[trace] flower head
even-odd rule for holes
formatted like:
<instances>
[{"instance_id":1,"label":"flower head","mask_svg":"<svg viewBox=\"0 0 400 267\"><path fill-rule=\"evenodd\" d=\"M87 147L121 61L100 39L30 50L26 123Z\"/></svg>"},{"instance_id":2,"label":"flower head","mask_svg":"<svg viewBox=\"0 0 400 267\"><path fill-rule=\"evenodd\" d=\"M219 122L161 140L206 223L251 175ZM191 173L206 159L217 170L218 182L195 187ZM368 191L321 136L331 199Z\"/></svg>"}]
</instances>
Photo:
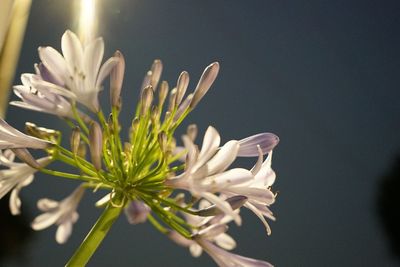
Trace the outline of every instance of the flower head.
<instances>
[{"instance_id":1,"label":"flower head","mask_svg":"<svg viewBox=\"0 0 400 267\"><path fill-rule=\"evenodd\" d=\"M104 42L102 38L98 38L91 41L84 46L74 32L67 30L62 37L61 45L63 56L52 47L39 47L39 56L43 64L51 75L53 82L39 83L50 89L57 87L61 91L69 91L73 94L63 93L76 100L84 105L94 112L99 112L98 92L102 89L102 84L104 80L110 73L113 68L118 62L117 57L111 57L101 66L104 52Z\"/></svg>"},{"instance_id":2,"label":"flower head","mask_svg":"<svg viewBox=\"0 0 400 267\"><path fill-rule=\"evenodd\" d=\"M71 195L59 202L49 199L45 198L38 201L37 205L40 210L44 212L44 213L35 218L31 225L34 230L41 230L46 228L54 224L58 226L56 234L56 241L61 244L65 243L68 239L72 232L72 227L74 223L78 220L79 216L76 210L85 190L83 186L80 186L76 189L75 189Z\"/></svg>"}]
</instances>

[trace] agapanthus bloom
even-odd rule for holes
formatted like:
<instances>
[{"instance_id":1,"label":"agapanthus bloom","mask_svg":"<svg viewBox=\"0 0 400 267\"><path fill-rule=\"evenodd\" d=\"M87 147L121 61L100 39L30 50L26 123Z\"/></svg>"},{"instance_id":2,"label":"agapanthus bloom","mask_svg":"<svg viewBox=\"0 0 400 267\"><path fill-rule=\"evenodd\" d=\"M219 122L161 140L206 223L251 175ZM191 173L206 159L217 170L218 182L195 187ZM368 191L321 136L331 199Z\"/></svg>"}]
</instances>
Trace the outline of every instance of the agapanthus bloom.
<instances>
[{"instance_id":1,"label":"agapanthus bloom","mask_svg":"<svg viewBox=\"0 0 400 267\"><path fill-rule=\"evenodd\" d=\"M37 205L40 210L44 212L44 213L35 218L31 225L34 230L42 230L54 224L58 226L56 233L56 241L61 244L65 243L68 239L72 232L72 228L74 223L78 220L79 216L76 210L84 193L85 187L79 186L73 193L66 198L59 202L57 201L45 198L38 201Z\"/></svg>"},{"instance_id":2,"label":"agapanthus bloom","mask_svg":"<svg viewBox=\"0 0 400 267\"><path fill-rule=\"evenodd\" d=\"M0 160L10 169L0 171L0 191L2 196L13 189L11 210L19 211L20 201L16 199L20 188L31 182L34 172L38 171L80 182L79 186L70 196L59 202L48 199L40 199L37 206L43 213L35 218L32 224L33 229L41 230L54 224L58 227L55 240L60 244L67 241L78 218L77 208L85 189L90 189L94 192L106 191L95 205L105 210L66 266L85 266L114 222L124 210L130 224L149 222L158 230L177 243L189 248L192 254L197 257L204 251L220 266L271 266L267 262L243 257L227 251L236 248L236 242L227 232L229 222L243 223L240 214L241 208L248 208L262 220L269 234L271 230L265 218L275 219L268 207L274 203L276 196L271 189L276 176L271 167L272 151L280 140L273 133L262 133L238 140L231 140L221 144L221 138L215 127L209 126L205 133L200 150L195 141L198 130L196 124L191 124L182 138L184 146L177 146L176 130L201 101L213 84L220 70L219 62L212 63L205 68L194 89L190 92L189 73L182 71L173 87L161 79L163 66L161 60L155 60L147 72L139 89L139 102L133 111L134 116L128 124L121 123L119 116L122 108L122 89L126 62L122 53L118 51L101 66L105 45L100 37L83 45L74 33L66 31L61 40L62 55L51 47L39 47L39 55L42 62L35 66L36 74L22 74L22 85L14 86L14 92L21 100L11 104L23 108L57 115L70 126L69 147L64 147L62 139L66 134L36 126L32 123L26 123L26 134L19 132L0 119L0 149L10 148L25 163L12 163L11 152L6 150ZM109 114L105 114L98 100L98 94L107 76L110 76L110 103ZM256 162L253 168L231 167L237 157L254 157ZM60 171L46 165L50 160L61 162L73 168L71 172ZM36 160L26 148L42 148L48 157ZM128 138L122 139L122 131L128 132ZM82 109L77 108L77 102L87 107Z\"/></svg>"},{"instance_id":3,"label":"agapanthus bloom","mask_svg":"<svg viewBox=\"0 0 400 267\"><path fill-rule=\"evenodd\" d=\"M61 41L62 55L52 47L39 47L39 56L44 66L52 78L53 82L47 80L37 81L37 85L54 91L70 91L72 95L66 92L64 94L73 98L95 112L99 111L98 93L102 88L102 84L104 80L109 74L114 66L118 63L118 59L113 57L109 59L102 65L104 50L104 42L102 38L98 38L91 41L84 45L80 41L76 34L68 30L64 34Z\"/></svg>"},{"instance_id":4,"label":"agapanthus bloom","mask_svg":"<svg viewBox=\"0 0 400 267\"><path fill-rule=\"evenodd\" d=\"M10 212L14 215L20 214L21 201L19 197L19 193L22 188L28 186L34 180L34 175L38 170L31 167L25 163L14 162L15 154L10 150L6 150L3 152L0 151L0 165L9 168L7 169L0 170L0 199L4 197L7 193L11 191L11 195L9 201ZM37 160L38 164L47 165L51 160L48 156Z\"/></svg>"}]
</instances>

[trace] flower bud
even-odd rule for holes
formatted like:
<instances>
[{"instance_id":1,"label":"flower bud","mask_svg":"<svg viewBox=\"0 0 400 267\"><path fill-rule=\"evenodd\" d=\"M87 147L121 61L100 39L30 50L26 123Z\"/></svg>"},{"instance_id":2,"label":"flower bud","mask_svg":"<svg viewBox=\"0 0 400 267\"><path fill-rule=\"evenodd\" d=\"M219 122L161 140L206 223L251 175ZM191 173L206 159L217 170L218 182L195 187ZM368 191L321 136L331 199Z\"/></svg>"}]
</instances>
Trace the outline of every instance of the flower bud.
<instances>
[{"instance_id":1,"label":"flower bud","mask_svg":"<svg viewBox=\"0 0 400 267\"><path fill-rule=\"evenodd\" d=\"M167 82L165 81L164 80L161 84L159 91L159 106L161 107L164 103L168 94L169 86Z\"/></svg>"},{"instance_id":2,"label":"flower bud","mask_svg":"<svg viewBox=\"0 0 400 267\"><path fill-rule=\"evenodd\" d=\"M184 96L186 91L189 84L189 76L188 72L184 71L180 74L180 75L177 82L177 97L176 102L178 106L181 102Z\"/></svg>"},{"instance_id":3,"label":"flower bud","mask_svg":"<svg viewBox=\"0 0 400 267\"><path fill-rule=\"evenodd\" d=\"M173 90L172 89L170 93L169 100L168 111L172 112L175 107L176 107L176 102L177 90L175 87Z\"/></svg>"},{"instance_id":4,"label":"flower bud","mask_svg":"<svg viewBox=\"0 0 400 267\"><path fill-rule=\"evenodd\" d=\"M31 167L36 169L40 169L44 166L42 166L37 162L26 148L14 148L12 149L11 149L18 158L27 164Z\"/></svg>"},{"instance_id":5,"label":"flower bud","mask_svg":"<svg viewBox=\"0 0 400 267\"><path fill-rule=\"evenodd\" d=\"M119 51L114 52L114 57L118 58L118 63L116 64L111 72L110 77L110 95L111 105L114 107L120 107L120 95L123 83L125 68L125 60L123 54Z\"/></svg>"},{"instance_id":6,"label":"flower bud","mask_svg":"<svg viewBox=\"0 0 400 267\"><path fill-rule=\"evenodd\" d=\"M168 138L167 134L163 131L158 134L158 142L162 151L165 152L166 152L168 147L167 148L168 144Z\"/></svg>"},{"instance_id":7,"label":"flower bud","mask_svg":"<svg viewBox=\"0 0 400 267\"><path fill-rule=\"evenodd\" d=\"M85 142L81 141L78 148L77 153L78 156L82 158L85 158L86 156L87 151L86 144Z\"/></svg>"},{"instance_id":8,"label":"flower bud","mask_svg":"<svg viewBox=\"0 0 400 267\"><path fill-rule=\"evenodd\" d=\"M79 149L80 143L80 129L79 127L75 127L72 132L70 140L71 150L74 153L72 154L77 154Z\"/></svg>"},{"instance_id":9,"label":"flower bud","mask_svg":"<svg viewBox=\"0 0 400 267\"><path fill-rule=\"evenodd\" d=\"M195 89L193 98L190 104L190 108L194 108L199 102L207 92L215 80L218 74L219 70L219 63L217 62L213 62L215 63L210 64L204 71Z\"/></svg>"},{"instance_id":10,"label":"flower bud","mask_svg":"<svg viewBox=\"0 0 400 267\"><path fill-rule=\"evenodd\" d=\"M100 125L96 122L92 122L91 127L89 133L89 139L90 147L91 159L93 164L97 171L101 169L101 160L103 140L102 139L102 131Z\"/></svg>"},{"instance_id":11,"label":"flower bud","mask_svg":"<svg viewBox=\"0 0 400 267\"><path fill-rule=\"evenodd\" d=\"M163 67L161 60L157 59L155 59L151 67L151 72L150 85L153 87L154 91L158 88L157 87L159 80L160 79Z\"/></svg>"},{"instance_id":12,"label":"flower bud","mask_svg":"<svg viewBox=\"0 0 400 267\"><path fill-rule=\"evenodd\" d=\"M147 86L147 87L143 89L141 97L141 115L145 115L147 113L151 106L153 100L154 92L152 86Z\"/></svg>"}]
</instances>

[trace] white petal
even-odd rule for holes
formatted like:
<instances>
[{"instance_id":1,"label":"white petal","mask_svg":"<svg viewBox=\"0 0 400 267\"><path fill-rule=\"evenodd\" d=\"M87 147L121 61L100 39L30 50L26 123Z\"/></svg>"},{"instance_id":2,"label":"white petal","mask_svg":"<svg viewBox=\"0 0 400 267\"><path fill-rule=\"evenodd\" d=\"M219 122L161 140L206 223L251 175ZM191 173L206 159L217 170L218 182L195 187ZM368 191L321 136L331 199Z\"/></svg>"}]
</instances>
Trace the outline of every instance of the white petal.
<instances>
[{"instance_id":1,"label":"white petal","mask_svg":"<svg viewBox=\"0 0 400 267\"><path fill-rule=\"evenodd\" d=\"M40 199L37 203L37 206L39 210L44 211L48 211L55 208L59 206L59 202L51 199L46 198L42 198L44 199Z\"/></svg>"},{"instance_id":2,"label":"white petal","mask_svg":"<svg viewBox=\"0 0 400 267\"><path fill-rule=\"evenodd\" d=\"M197 244L192 244L191 246L190 244L189 250L190 248L190 252L193 257L199 257L202 253L202 248Z\"/></svg>"},{"instance_id":3,"label":"white petal","mask_svg":"<svg viewBox=\"0 0 400 267\"><path fill-rule=\"evenodd\" d=\"M62 244L64 244L68 239L72 232L72 222L68 221L58 226L56 233L56 239L57 243Z\"/></svg>"},{"instance_id":4,"label":"white petal","mask_svg":"<svg viewBox=\"0 0 400 267\"><path fill-rule=\"evenodd\" d=\"M236 247L236 243L234 239L232 237L225 233L221 233L223 234L218 235L215 239L216 244L222 248L227 250L231 250L235 248Z\"/></svg>"},{"instance_id":5,"label":"white petal","mask_svg":"<svg viewBox=\"0 0 400 267\"><path fill-rule=\"evenodd\" d=\"M82 46L79 39L76 34L72 32L68 29L63 35L61 41L61 45L63 54L67 63L68 64L70 73L73 74L77 71L82 71L82 67L83 51Z\"/></svg>"},{"instance_id":6,"label":"white petal","mask_svg":"<svg viewBox=\"0 0 400 267\"><path fill-rule=\"evenodd\" d=\"M22 187L17 187L12 190L9 201L9 207L12 215L16 215L20 214L21 201L18 195L21 188Z\"/></svg>"},{"instance_id":7,"label":"white petal","mask_svg":"<svg viewBox=\"0 0 400 267\"><path fill-rule=\"evenodd\" d=\"M101 207L105 205L110 201L111 197L111 193L109 193L107 194L96 202L95 205L97 207Z\"/></svg>"},{"instance_id":8,"label":"white petal","mask_svg":"<svg viewBox=\"0 0 400 267\"><path fill-rule=\"evenodd\" d=\"M61 84L67 83L71 81L68 80L69 72L65 60L61 54L53 48L51 47L39 47L38 52L39 52L39 56L41 60L45 66L53 76L56 80L60 81Z\"/></svg>"},{"instance_id":9,"label":"white petal","mask_svg":"<svg viewBox=\"0 0 400 267\"><path fill-rule=\"evenodd\" d=\"M234 212L229 204L225 201L221 199L212 193L204 192L200 195L210 202L214 204L224 213L228 216L232 217L237 225L241 225L241 218L238 214Z\"/></svg>"},{"instance_id":10,"label":"white petal","mask_svg":"<svg viewBox=\"0 0 400 267\"><path fill-rule=\"evenodd\" d=\"M61 212L47 212L49 213L44 213L36 217L32 223L31 222L31 227L35 230L41 230L46 228L54 224L59 218L61 214L59 213Z\"/></svg>"},{"instance_id":11,"label":"white petal","mask_svg":"<svg viewBox=\"0 0 400 267\"><path fill-rule=\"evenodd\" d=\"M184 247L190 247L190 245L194 244L194 241L189 239L187 239L178 233L179 232L174 231L170 231L167 235L169 238L177 244Z\"/></svg>"},{"instance_id":12,"label":"white petal","mask_svg":"<svg viewBox=\"0 0 400 267\"><path fill-rule=\"evenodd\" d=\"M274 194L269 190L268 189L256 188L241 187L237 186L238 187L231 187L230 186L229 191L233 193L246 196L251 200L255 200L263 204L268 205L272 204L274 202L275 198Z\"/></svg>"},{"instance_id":13,"label":"white petal","mask_svg":"<svg viewBox=\"0 0 400 267\"><path fill-rule=\"evenodd\" d=\"M262 166L260 170L255 176L255 181L260 180L264 183L262 184L267 187L272 186L275 181L276 177L276 175L274 171L273 171L271 167L272 155L273 154L272 151L271 151Z\"/></svg>"},{"instance_id":14,"label":"white petal","mask_svg":"<svg viewBox=\"0 0 400 267\"><path fill-rule=\"evenodd\" d=\"M96 88L100 88L104 80L110 73L113 68L118 64L119 60L117 57L111 57L104 63L100 69L97 80L96 81Z\"/></svg>"},{"instance_id":15,"label":"white petal","mask_svg":"<svg viewBox=\"0 0 400 267\"><path fill-rule=\"evenodd\" d=\"M202 185L206 187L208 191L219 192L223 190L225 188L229 186L233 186L234 185L243 183L253 179L254 178L251 172L245 169L241 168L234 168L222 173L207 177L201 181Z\"/></svg>"},{"instance_id":16,"label":"white petal","mask_svg":"<svg viewBox=\"0 0 400 267\"><path fill-rule=\"evenodd\" d=\"M214 127L210 126L209 126L204 136L204 137L201 150L199 156L198 162L196 164L196 168L200 167L210 159L216 152L217 151L220 144L220 136L216 129Z\"/></svg>"},{"instance_id":17,"label":"white petal","mask_svg":"<svg viewBox=\"0 0 400 267\"><path fill-rule=\"evenodd\" d=\"M238 141L234 140L231 140L224 145L211 160L208 161L204 166L200 168L198 172L202 175L207 174L205 175L210 175L224 171L227 168L231 165L236 158L237 152L239 148L239 146Z\"/></svg>"},{"instance_id":18,"label":"white petal","mask_svg":"<svg viewBox=\"0 0 400 267\"><path fill-rule=\"evenodd\" d=\"M268 235L272 234L271 233L271 229L268 223L265 219L262 213L254 206L248 202L244 205L244 206L251 210L262 222L264 225Z\"/></svg>"},{"instance_id":19,"label":"white petal","mask_svg":"<svg viewBox=\"0 0 400 267\"><path fill-rule=\"evenodd\" d=\"M258 173L262 166L263 160L263 154L261 149L259 145L257 145L258 152L259 154L258 153L258 158L256 163L251 170L252 174L255 175Z\"/></svg>"},{"instance_id":20,"label":"white petal","mask_svg":"<svg viewBox=\"0 0 400 267\"><path fill-rule=\"evenodd\" d=\"M95 84L103 56L104 52L104 42L102 38L97 38L89 43L84 49L84 72L86 76L85 79L85 84L86 88L84 89L90 91L95 90Z\"/></svg>"},{"instance_id":21,"label":"white petal","mask_svg":"<svg viewBox=\"0 0 400 267\"><path fill-rule=\"evenodd\" d=\"M38 112L49 113L49 111L32 105L25 102L19 101L12 101L8 104L21 108L36 111Z\"/></svg>"},{"instance_id":22,"label":"white petal","mask_svg":"<svg viewBox=\"0 0 400 267\"><path fill-rule=\"evenodd\" d=\"M32 80L32 86L38 90L39 91L45 93L57 94L58 95L64 96L71 99L76 100L77 98L76 94L73 92L57 85L41 80L37 79L33 79L35 80Z\"/></svg>"}]
</instances>

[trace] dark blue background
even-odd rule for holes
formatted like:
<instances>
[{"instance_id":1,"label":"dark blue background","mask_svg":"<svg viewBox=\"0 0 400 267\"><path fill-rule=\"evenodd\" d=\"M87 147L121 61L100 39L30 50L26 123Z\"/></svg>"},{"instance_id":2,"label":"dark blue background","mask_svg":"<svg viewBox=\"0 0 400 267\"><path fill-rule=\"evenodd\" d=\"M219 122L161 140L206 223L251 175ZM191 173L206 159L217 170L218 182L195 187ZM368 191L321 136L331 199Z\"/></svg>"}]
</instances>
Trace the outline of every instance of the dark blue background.
<instances>
[{"instance_id":1,"label":"dark blue background","mask_svg":"<svg viewBox=\"0 0 400 267\"><path fill-rule=\"evenodd\" d=\"M266 236L262 225L256 217L244 212L244 224L240 229L233 225L230 230L239 243L236 253L266 260L278 266L396 266L396 261L391 257L388 244L376 210L376 199L380 177L391 165L400 148L400 118L399 89L400 5L398 1L255 1L195 1L129 0L103 1L100 32L106 43L106 57L111 56L114 50L119 49L124 53L127 63L125 85L123 94L124 122L128 125L135 106L142 78L154 58L161 58L164 64L163 78L173 85L182 69L190 72L193 89L204 67L216 60L221 64L220 74L212 89L186 122L197 123L202 134L208 125L213 125L219 130L224 140L239 139L258 132L271 131L279 135L282 141L274 153L273 167L278 174L274 189L279 191L277 202L272 207L278 220L272 224L272 236ZM188 250L176 246L148 225L130 226L122 216L88 266L208 266L214 263L207 257L192 259ZM60 39L66 28L76 29L71 1L34 0L17 73L32 72L34 62L38 62L37 47L48 44L60 50ZM82 240L101 211L91 207L101 195L93 196L88 192L80 208L80 218L68 243L62 247L54 241L55 227L35 234L26 251L25 259L8 261L8 266L62 266ZM36 200L42 197L63 198L77 185L72 182L38 174L33 185L23 190L23 211L31 221L37 212L35 206ZM7 120L21 130L25 120L39 122L44 126L66 129L64 125L53 117L9 107Z\"/></svg>"}]
</instances>

